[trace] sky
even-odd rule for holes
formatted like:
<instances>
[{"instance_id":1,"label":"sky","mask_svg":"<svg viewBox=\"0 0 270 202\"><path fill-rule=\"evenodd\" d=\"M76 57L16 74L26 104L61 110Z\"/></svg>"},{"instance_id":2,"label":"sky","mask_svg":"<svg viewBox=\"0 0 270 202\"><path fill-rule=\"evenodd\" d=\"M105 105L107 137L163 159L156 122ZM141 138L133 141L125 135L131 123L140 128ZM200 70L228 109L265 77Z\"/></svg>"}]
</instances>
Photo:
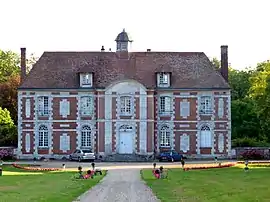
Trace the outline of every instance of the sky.
<instances>
[{"instance_id":1,"label":"sky","mask_svg":"<svg viewBox=\"0 0 270 202\"><path fill-rule=\"evenodd\" d=\"M0 0L0 11L1 26L0 35L0 50L11 50L19 53L21 47L26 47L28 54L33 53L38 57L45 51L99 51L104 44L106 50L111 48L114 52L116 48L115 37L125 28L134 41L130 51L145 51L149 48L153 51L205 52L207 56L211 58L215 57L220 58L220 45L228 45L229 62L234 69L242 69L249 67L255 67L257 63L270 59L270 16L269 12L270 0L161 0L37 0Z\"/></svg>"}]
</instances>

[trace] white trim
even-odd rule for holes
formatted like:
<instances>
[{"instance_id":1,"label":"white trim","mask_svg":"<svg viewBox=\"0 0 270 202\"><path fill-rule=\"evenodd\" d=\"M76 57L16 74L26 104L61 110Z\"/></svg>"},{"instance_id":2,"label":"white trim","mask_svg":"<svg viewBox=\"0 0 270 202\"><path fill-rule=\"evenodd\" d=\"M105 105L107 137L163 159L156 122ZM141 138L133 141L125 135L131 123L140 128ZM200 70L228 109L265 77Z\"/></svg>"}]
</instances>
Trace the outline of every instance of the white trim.
<instances>
[{"instance_id":1,"label":"white trim","mask_svg":"<svg viewBox=\"0 0 270 202\"><path fill-rule=\"evenodd\" d=\"M89 94L94 96L95 97L103 97L108 96L113 97L117 97L117 95L113 94L109 94L103 95L105 94L99 95L94 95L92 94L96 91L95 90L89 89L89 92L78 92L78 96L80 94L85 94L89 95ZM71 95L65 94L61 94L59 95L53 94L52 97L59 98L76 98L77 96L77 95L69 94ZM198 98L198 95L174 95L171 97L178 98L194 98L194 99ZM157 97L157 95L151 95L137 94L133 97ZM214 95L211 97L216 98L228 98L231 96L229 95ZM21 97L26 98L31 98L36 96L34 95L21 95ZM47 95L46 93L42 92L42 95ZM147 91L149 91L148 89ZM173 92L172 93L173 95Z\"/></svg>"},{"instance_id":2,"label":"white trim","mask_svg":"<svg viewBox=\"0 0 270 202\"><path fill-rule=\"evenodd\" d=\"M75 120L51 120L53 121L47 120L39 120L37 121L41 121L53 123L76 123L79 121ZM115 122L117 121L122 122L131 121L128 119L97 119L96 122ZM199 123L200 121L201 120L196 121L192 120L188 121L189 120L166 120L167 122L184 123ZM156 123L160 121L161 120L145 119L133 119L132 121L138 122L142 121L151 122L156 122ZM228 120L218 120L216 121L211 121L214 123L220 123L227 124L228 122ZM33 120L22 120L23 124L28 123L35 123L35 121ZM106 113L105 114L106 116Z\"/></svg>"},{"instance_id":3,"label":"white trim","mask_svg":"<svg viewBox=\"0 0 270 202\"><path fill-rule=\"evenodd\" d=\"M110 154L112 151L112 117L112 97L110 96L111 92L109 89L106 93L105 91L106 96L105 97L105 119L103 120L107 120L109 121L105 121L105 134L104 149L105 154Z\"/></svg>"},{"instance_id":4,"label":"white trim","mask_svg":"<svg viewBox=\"0 0 270 202\"><path fill-rule=\"evenodd\" d=\"M17 155L20 156L18 155L22 155L22 93L20 92L18 92L17 97L18 101L17 105L18 107L18 151Z\"/></svg>"},{"instance_id":5,"label":"white trim","mask_svg":"<svg viewBox=\"0 0 270 202\"><path fill-rule=\"evenodd\" d=\"M60 127L70 127L70 125L68 124L60 124Z\"/></svg>"},{"instance_id":6,"label":"white trim","mask_svg":"<svg viewBox=\"0 0 270 202\"><path fill-rule=\"evenodd\" d=\"M31 114L31 99L30 98L26 98L25 103L25 114L26 118L30 118Z\"/></svg>"},{"instance_id":7,"label":"white trim","mask_svg":"<svg viewBox=\"0 0 270 202\"><path fill-rule=\"evenodd\" d=\"M81 104L80 100L81 94L76 96L77 104L76 103L77 111L77 120L72 121L72 122L76 122L76 136L77 134L76 141L76 149L80 149L81 141L81 137L80 126L81 128L80 122L81 118L80 113Z\"/></svg>"},{"instance_id":8,"label":"white trim","mask_svg":"<svg viewBox=\"0 0 270 202\"><path fill-rule=\"evenodd\" d=\"M141 121L139 122L140 126L140 130L139 134L140 146L139 150L141 154L143 154L147 153L147 121ZM140 104L140 120L144 120L147 119L147 111L148 107L147 102L147 97L143 96L142 98L141 96L139 100ZM146 91L144 89L140 88L140 94L146 94ZM136 113L136 110L135 111Z\"/></svg>"},{"instance_id":9,"label":"white trim","mask_svg":"<svg viewBox=\"0 0 270 202\"><path fill-rule=\"evenodd\" d=\"M69 101L66 99L62 99L59 103L59 113L62 117L63 118L68 118L66 117L70 115L70 101Z\"/></svg>"}]
</instances>

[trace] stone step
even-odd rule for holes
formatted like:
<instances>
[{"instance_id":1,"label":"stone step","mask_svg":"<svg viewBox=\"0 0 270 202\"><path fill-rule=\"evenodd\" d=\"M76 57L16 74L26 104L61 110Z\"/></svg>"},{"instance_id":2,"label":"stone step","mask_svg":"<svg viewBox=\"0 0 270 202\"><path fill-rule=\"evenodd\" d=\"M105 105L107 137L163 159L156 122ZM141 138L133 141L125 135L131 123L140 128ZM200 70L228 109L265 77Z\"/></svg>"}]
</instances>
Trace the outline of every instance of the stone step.
<instances>
[{"instance_id":1,"label":"stone step","mask_svg":"<svg viewBox=\"0 0 270 202\"><path fill-rule=\"evenodd\" d=\"M104 158L104 161L109 162L146 162L153 161L153 158L151 156L145 155L124 154L112 154L114 155L109 155Z\"/></svg>"}]
</instances>

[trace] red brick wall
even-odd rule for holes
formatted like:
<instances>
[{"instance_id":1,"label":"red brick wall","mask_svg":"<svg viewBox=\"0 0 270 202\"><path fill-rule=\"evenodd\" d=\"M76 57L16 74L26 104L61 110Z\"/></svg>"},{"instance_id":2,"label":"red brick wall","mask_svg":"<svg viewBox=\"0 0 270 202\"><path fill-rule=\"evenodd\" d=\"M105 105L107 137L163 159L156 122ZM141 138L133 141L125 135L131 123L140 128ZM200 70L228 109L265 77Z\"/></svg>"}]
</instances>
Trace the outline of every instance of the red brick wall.
<instances>
[{"instance_id":1,"label":"red brick wall","mask_svg":"<svg viewBox=\"0 0 270 202\"><path fill-rule=\"evenodd\" d=\"M53 132L53 153L58 154L71 154L76 148L76 139L77 135L76 132L72 131L66 132L62 132L57 131ZM70 138L70 150L65 153L64 152L60 150L60 137L63 133L67 133Z\"/></svg>"},{"instance_id":2,"label":"red brick wall","mask_svg":"<svg viewBox=\"0 0 270 202\"><path fill-rule=\"evenodd\" d=\"M53 119L56 120L75 120L77 117L77 99L74 97L54 97L52 103L53 101ZM70 103L70 115L67 116L67 118L62 118L62 116L60 114L60 101L65 100L63 99L67 99Z\"/></svg>"},{"instance_id":3,"label":"red brick wall","mask_svg":"<svg viewBox=\"0 0 270 202\"><path fill-rule=\"evenodd\" d=\"M29 131L25 132L26 131L22 132L22 153L25 154L32 154L34 151L34 132L30 131L28 132ZM26 142L25 138L27 133L30 135L30 152L26 152L26 150L25 145L26 147L25 140Z\"/></svg>"},{"instance_id":4,"label":"red brick wall","mask_svg":"<svg viewBox=\"0 0 270 202\"><path fill-rule=\"evenodd\" d=\"M22 99L22 112L21 110L22 114L22 119L25 120L33 120L34 118L35 110L34 112L34 107L35 101L33 97L25 98L24 96ZM30 117L28 118L24 115L26 115L26 99L30 99L30 108L31 106L30 111Z\"/></svg>"},{"instance_id":5,"label":"red brick wall","mask_svg":"<svg viewBox=\"0 0 270 202\"><path fill-rule=\"evenodd\" d=\"M196 102L197 98L180 98L176 97L174 100L175 112L174 124L175 144L175 149L180 152L180 137L184 132L190 136L190 150L187 154L196 153L196 128L197 130L196 123L188 122L185 121L197 121L197 111ZM52 105L53 107L53 120L77 120L77 99L74 97L66 97L54 97ZM158 103L157 97L147 97L147 117L149 120L147 123L147 152L152 152L153 146L157 144L158 133L155 130L157 130L157 118L158 114L156 114ZM215 109L215 120L224 121L225 122L215 123L215 130L222 130L216 132L215 147L216 153L218 153L218 134L222 133L226 134L224 141L224 153L227 148L227 134L226 130L228 126L227 113L227 98L224 96L224 114L223 118L218 118L218 97L214 97ZM97 132L96 143L95 147L101 152L105 151L105 122L98 122L96 128ZM71 142L72 150L76 148L76 131L60 132L53 132L54 137L53 140L53 151L58 153L59 147L59 134L66 133L72 135ZM105 101L104 97L100 97L95 100L96 110L96 118L101 119L105 119ZM60 101L64 99L70 100L70 115L66 118L62 118L59 113L59 109ZM184 99L190 102L190 116L184 119L180 116L180 102ZM53 123L53 129L76 129L77 125L76 122L59 122ZM30 96L31 104L31 114L30 118L25 118L25 102L26 98L22 98L22 107L21 111L23 120L27 120L29 121L34 119L34 98ZM135 100L136 104L135 119L140 119L140 99L136 97ZM115 126L113 121L112 126L112 151L114 151L116 142ZM116 119L116 97L112 97L112 119ZM34 124L30 122L22 122L22 129L34 129ZM137 143L136 148L139 152L140 133L139 135L139 121L137 124ZM25 152L25 131L22 134L22 151ZM212 116L200 116L201 120L209 120L210 122ZM160 117L160 121L170 121L172 117ZM209 153L209 149L201 149L201 154ZM38 117L38 121L48 120L48 117ZM48 153L48 151L39 149L39 153L42 154ZM147 91L148 96L151 95L158 94L151 91ZM222 92L213 92L216 96L225 94ZM31 134L31 145L33 140L33 132L26 132ZM72 91L69 95L76 95L77 91ZM174 91L174 95L180 95L180 91ZM90 120L94 117L89 117L87 118L82 118L82 120ZM96 92L97 95L104 95L104 92ZM69 124L69 127L61 127L62 124ZM52 95L59 95L59 92L53 92ZM191 95L196 95L198 92L190 92ZM189 127L180 127L180 125L189 125ZM120 117L129 119L132 117ZM154 145L151 144L154 140ZM33 152L32 147L30 152ZM154 131L152 127L154 124Z\"/></svg>"}]
</instances>

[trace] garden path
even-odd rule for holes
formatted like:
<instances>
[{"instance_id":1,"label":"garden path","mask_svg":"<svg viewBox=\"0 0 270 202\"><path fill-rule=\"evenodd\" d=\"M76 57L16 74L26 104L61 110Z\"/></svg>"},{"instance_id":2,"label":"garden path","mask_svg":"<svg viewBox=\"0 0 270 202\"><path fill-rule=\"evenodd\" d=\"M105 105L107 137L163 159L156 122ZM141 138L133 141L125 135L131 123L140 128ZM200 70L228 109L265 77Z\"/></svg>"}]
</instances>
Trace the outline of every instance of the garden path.
<instances>
[{"instance_id":1,"label":"garden path","mask_svg":"<svg viewBox=\"0 0 270 202\"><path fill-rule=\"evenodd\" d=\"M79 202L77 201L86 202L144 202L156 202L160 201L154 195L149 187L141 180L140 175L140 169L117 169L115 170L109 170L107 174L101 181L101 182L84 194L80 196L77 200L73 201Z\"/></svg>"}]
</instances>

